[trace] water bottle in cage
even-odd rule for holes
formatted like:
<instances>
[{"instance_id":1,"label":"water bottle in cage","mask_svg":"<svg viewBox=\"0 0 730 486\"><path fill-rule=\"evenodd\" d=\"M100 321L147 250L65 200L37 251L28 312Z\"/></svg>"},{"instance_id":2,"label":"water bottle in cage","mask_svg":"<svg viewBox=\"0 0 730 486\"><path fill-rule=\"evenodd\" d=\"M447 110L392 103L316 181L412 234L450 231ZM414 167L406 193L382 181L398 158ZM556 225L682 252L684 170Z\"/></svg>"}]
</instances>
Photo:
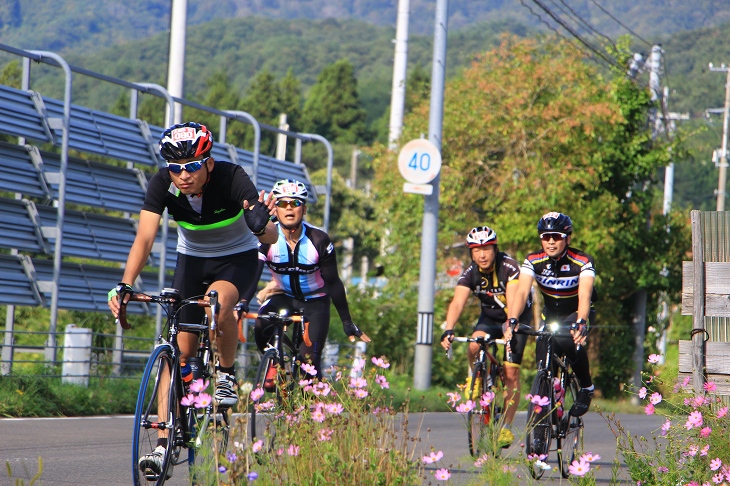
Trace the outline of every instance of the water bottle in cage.
<instances>
[{"instance_id":1,"label":"water bottle in cage","mask_svg":"<svg viewBox=\"0 0 730 486\"><path fill-rule=\"evenodd\" d=\"M564 398L565 392L562 386L559 378L554 378L553 386L554 388L554 395L555 401L557 408L557 413L558 419L561 419L563 415Z\"/></svg>"}]
</instances>

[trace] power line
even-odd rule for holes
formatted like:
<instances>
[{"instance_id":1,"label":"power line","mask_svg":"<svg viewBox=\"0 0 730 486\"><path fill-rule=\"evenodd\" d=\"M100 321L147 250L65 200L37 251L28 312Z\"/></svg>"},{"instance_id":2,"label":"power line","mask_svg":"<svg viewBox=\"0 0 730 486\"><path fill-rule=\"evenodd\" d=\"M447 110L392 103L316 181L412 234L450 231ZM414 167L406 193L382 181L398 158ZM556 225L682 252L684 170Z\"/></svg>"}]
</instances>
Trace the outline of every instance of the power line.
<instances>
[{"instance_id":1,"label":"power line","mask_svg":"<svg viewBox=\"0 0 730 486\"><path fill-rule=\"evenodd\" d=\"M573 36L578 41L601 58L610 65L623 70L623 67L619 66L614 59L605 54L605 53L598 50L584 39L571 27L562 19L541 2L541 0L531 0L536 4L548 15L556 22Z\"/></svg>"},{"instance_id":2,"label":"power line","mask_svg":"<svg viewBox=\"0 0 730 486\"><path fill-rule=\"evenodd\" d=\"M608 11L595 0L590 0L594 4L602 11L617 23L625 29L635 37L643 42L647 45L651 47L653 44L643 38L637 34Z\"/></svg>"},{"instance_id":3,"label":"power line","mask_svg":"<svg viewBox=\"0 0 730 486\"><path fill-rule=\"evenodd\" d=\"M577 23L582 24L586 27L588 31L591 31L596 34L596 35L605 39L613 46L614 50L618 50L616 46L612 39L596 29L590 23L585 20L564 0L559 0L570 12L570 14L566 13L568 16L573 18ZM555 3L555 0L550 1L565 13L564 9Z\"/></svg>"}]
</instances>

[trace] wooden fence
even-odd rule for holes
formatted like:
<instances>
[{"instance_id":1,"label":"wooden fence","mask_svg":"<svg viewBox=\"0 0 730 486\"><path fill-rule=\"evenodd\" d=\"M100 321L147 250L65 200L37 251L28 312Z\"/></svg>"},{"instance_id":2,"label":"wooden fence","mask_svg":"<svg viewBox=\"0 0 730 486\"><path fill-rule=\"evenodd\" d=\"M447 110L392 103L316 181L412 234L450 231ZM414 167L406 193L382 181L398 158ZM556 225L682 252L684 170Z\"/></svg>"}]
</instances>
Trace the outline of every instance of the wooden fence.
<instances>
[{"instance_id":1,"label":"wooden fence","mask_svg":"<svg viewBox=\"0 0 730 486\"><path fill-rule=\"evenodd\" d=\"M679 376L691 376L695 393L701 393L705 380L716 383L719 395L730 396L730 343L728 339L730 324L730 214L726 212L704 212L693 210L691 214L692 226L692 260L683 264L682 315L693 315L693 327L690 340L679 341Z\"/></svg>"}]
</instances>

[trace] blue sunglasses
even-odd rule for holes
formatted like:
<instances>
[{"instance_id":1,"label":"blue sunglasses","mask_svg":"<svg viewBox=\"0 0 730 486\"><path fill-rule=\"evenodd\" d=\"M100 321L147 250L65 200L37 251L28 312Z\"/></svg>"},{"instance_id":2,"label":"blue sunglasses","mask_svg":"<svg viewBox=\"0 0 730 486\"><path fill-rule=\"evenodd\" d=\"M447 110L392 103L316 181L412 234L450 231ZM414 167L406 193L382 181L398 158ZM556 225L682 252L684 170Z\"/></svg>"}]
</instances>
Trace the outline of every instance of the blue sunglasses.
<instances>
[{"instance_id":1,"label":"blue sunglasses","mask_svg":"<svg viewBox=\"0 0 730 486\"><path fill-rule=\"evenodd\" d=\"M211 157L207 157L199 161L195 161L184 164L170 162L166 162L167 167L169 171L178 174L184 170L190 173L198 171L208 160Z\"/></svg>"}]
</instances>

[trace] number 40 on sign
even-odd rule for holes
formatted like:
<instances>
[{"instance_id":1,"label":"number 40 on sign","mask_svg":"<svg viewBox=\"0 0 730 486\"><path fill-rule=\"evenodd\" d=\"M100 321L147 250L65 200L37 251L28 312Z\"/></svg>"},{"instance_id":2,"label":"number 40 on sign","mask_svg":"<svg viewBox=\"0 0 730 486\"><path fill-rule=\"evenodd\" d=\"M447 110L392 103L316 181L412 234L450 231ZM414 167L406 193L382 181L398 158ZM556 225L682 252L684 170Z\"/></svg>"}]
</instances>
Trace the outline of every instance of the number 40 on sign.
<instances>
[{"instance_id":1,"label":"number 40 on sign","mask_svg":"<svg viewBox=\"0 0 730 486\"><path fill-rule=\"evenodd\" d=\"M433 186L429 184L439 173L442 161L440 152L434 144L426 139L416 139L407 143L401 150L398 157L398 168L404 178L407 182L404 185L404 191L408 192L428 195L432 194Z\"/></svg>"}]
</instances>

